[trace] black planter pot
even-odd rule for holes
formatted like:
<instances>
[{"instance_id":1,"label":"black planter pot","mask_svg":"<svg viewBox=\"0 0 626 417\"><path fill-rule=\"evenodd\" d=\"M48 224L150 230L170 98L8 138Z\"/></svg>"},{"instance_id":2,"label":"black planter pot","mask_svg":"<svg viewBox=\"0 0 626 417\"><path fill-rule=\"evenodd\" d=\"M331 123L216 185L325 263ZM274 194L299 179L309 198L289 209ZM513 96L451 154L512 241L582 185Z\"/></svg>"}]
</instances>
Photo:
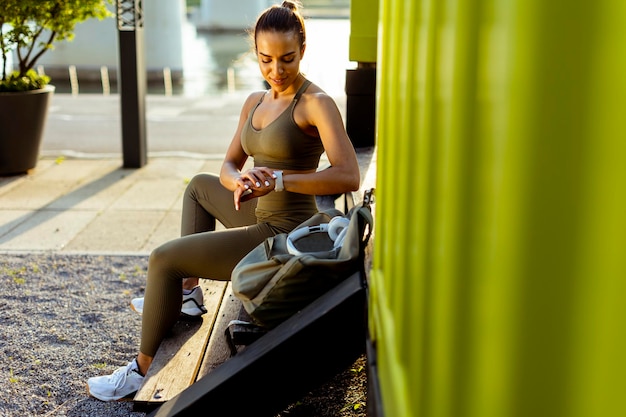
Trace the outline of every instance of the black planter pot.
<instances>
[{"instance_id":1,"label":"black planter pot","mask_svg":"<svg viewBox=\"0 0 626 417\"><path fill-rule=\"evenodd\" d=\"M44 128L47 116L50 99L54 91L54 86L47 86L43 89L23 92L0 93L0 175L12 175L24 173L36 166L39 155Z\"/></svg>"}]
</instances>

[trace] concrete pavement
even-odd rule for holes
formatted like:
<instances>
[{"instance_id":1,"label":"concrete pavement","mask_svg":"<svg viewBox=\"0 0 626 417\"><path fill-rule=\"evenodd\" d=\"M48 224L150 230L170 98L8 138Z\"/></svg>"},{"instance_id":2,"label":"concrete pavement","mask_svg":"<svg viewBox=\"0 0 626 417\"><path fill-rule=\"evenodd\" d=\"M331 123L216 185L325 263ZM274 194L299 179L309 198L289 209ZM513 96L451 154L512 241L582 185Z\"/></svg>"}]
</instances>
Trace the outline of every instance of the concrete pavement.
<instances>
[{"instance_id":1,"label":"concrete pavement","mask_svg":"<svg viewBox=\"0 0 626 417\"><path fill-rule=\"evenodd\" d=\"M140 169L122 169L120 159L71 159L57 160L44 157L31 175L0 178L0 252L16 252L51 251L77 253L118 253L147 254L156 246L179 235L182 203L181 197L187 181L197 172L205 170L214 171L219 168L220 161L216 159L209 160L161 157L151 159L147 165Z\"/></svg>"}]
</instances>

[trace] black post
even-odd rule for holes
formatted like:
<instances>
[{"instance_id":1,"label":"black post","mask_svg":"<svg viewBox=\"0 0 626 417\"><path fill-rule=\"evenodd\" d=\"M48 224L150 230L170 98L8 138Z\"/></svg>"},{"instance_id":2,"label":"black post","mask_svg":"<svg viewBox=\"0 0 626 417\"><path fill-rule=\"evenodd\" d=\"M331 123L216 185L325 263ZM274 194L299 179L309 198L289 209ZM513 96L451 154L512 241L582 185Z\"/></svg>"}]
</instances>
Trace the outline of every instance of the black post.
<instances>
[{"instance_id":1,"label":"black post","mask_svg":"<svg viewBox=\"0 0 626 417\"><path fill-rule=\"evenodd\" d=\"M128 168L139 168L147 164L146 124L145 111L145 98L147 86L144 52L143 14L142 0L117 0L117 17L119 41L119 88L121 100L122 141L123 153L123 167Z\"/></svg>"},{"instance_id":2,"label":"black post","mask_svg":"<svg viewBox=\"0 0 626 417\"><path fill-rule=\"evenodd\" d=\"M346 130L355 148L375 146L376 109L376 63L359 63L358 68L351 70L347 70L346 77L347 112L346 115Z\"/></svg>"}]
</instances>

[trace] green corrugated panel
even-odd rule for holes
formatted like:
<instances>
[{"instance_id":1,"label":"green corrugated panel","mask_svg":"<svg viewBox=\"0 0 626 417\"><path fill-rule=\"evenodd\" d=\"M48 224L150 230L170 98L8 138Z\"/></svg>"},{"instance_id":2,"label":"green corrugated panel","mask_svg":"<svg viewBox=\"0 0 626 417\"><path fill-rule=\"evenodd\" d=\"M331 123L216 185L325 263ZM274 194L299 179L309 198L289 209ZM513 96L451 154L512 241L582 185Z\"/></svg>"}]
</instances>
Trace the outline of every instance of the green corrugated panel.
<instances>
[{"instance_id":1,"label":"green corrugated panel","mask_svg":"<svg viewBox=\"0 0 626 417\"><path fill-rule=\"evenodd\" d=\"M506 416L606 416L620 414L626 367L626 304L623 300L626 293L626 97L626 2L607 0L588 1L498 0L416 1L386 0L380 5L381 35L379 41L377 226L371 288L371 328L376 342L384 408L387 416L497 417Z\"/></svg>"},{"instance_id":2,"label":"green corrugated panel","mask_svg":"<svg viewBox=\"0 0 626 417\"><path fill-rule=\"evenodd\" d=\"M351 1L350 8L350 26L351 30L349 48L349 57L350 61L370 63L376 62L377 56L377 41L378 19L378 12L379 0L359 0L357 1Z\"/></svg>"}]
</instances>

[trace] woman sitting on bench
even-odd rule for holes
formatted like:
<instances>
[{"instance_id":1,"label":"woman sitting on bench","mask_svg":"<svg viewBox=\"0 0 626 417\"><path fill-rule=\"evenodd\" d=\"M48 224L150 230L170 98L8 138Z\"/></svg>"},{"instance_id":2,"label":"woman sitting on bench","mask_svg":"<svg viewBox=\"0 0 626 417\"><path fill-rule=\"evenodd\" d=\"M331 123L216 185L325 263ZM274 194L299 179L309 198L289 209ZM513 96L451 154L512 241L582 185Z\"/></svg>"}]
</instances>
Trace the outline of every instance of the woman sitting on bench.
<instances>
[{"instance_id":1,"label":"woman sitting on bench","mask_svg":"<svg viewBox=\"0 0 626 417\"><path fill-rule=\"evenodd\" d=\"M261 73L271 89L251 94L244 103L236 132L228 149L219 175L203 174L194 177L187 190L183 224L193 225L194 232L166 243L152 252L149 261L145 296L140 307L143 311L140 351L136 358L110 375L90 378L88 382L89 394L104 401L116 400L129 396L138 390L162 340L181 315L182 281L189 276L229 281L232 270L241 258L268 237L288 232L317 212L315 195L339 194L357 190L360 183L358 162L335 102L320 88L306 79L300 72L300 62L305 51L306 41L304 22L294 1L285 1L264 11L258 18L253 32L255 49ZM327 154L331 168L317 171L322 152ZM255 161L252 169L241 171L250 156ZM213 231L216 219L226 226L227 230Z\"/></svg>"}]
</instances>

